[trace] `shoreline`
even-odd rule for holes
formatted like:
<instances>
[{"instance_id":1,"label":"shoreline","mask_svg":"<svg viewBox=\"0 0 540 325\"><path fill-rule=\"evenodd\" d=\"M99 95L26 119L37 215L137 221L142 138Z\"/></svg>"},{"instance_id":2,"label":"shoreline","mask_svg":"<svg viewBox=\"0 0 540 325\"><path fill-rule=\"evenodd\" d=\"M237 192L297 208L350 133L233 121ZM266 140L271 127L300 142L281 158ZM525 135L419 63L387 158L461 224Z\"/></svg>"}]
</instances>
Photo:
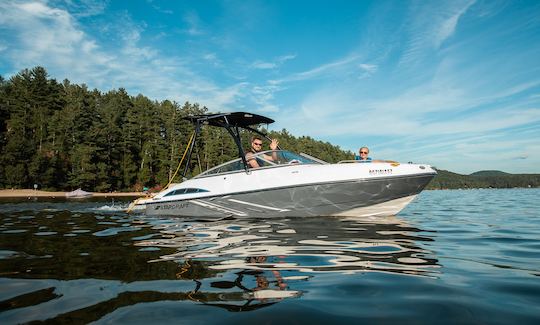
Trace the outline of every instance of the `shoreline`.
<instances>
[{"instance_id":1,"label":"shoreline","mask_svg":"<svg viewBox=\"0 0 540 325\"><path fill-rule=\"evenodd\" d=\"M67 198L66 195L67 192L58 191L58 192L47 191L28 189L0 189L0 198L11 198L34 197L61 198ZM91 192L92 195L87 197L139 197L146 196L146 194L142 192L109 192L105 193Z\"/></svg>"}]
</instances>

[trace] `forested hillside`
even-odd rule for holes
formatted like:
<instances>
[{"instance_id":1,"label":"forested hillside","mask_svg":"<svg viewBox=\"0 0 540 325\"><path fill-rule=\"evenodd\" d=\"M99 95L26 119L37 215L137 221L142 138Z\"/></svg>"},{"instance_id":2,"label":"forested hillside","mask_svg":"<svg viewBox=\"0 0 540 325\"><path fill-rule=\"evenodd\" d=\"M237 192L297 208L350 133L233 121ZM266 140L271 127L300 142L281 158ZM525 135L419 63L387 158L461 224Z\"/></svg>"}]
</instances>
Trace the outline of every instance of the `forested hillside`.
<instances>
[{"instance_id":1,"label":"forested hillside","mask_svg":"<svg viewBox=\"0 0 540 325\"><path fill-rule=\"evenodd\" d=\"M177 166L193 130L192 125L181 119L187 115L209 113L208 108L186 102L182 105L166 100L160 102L151 100L143 95L131 96L122 88L104 93L97 90L90 90L84 85L71 84L67 79L60 83L50 78L44 68L38 67L24 70L7 81L0 77L0 188L29 188L38 183L40 188L51 190L69 190L80 187L90 191L106 191L139 190L144 186L157 187L165 185ZM216 128L204 128L190 163L190 173L195 174L236 157L238 151L226 131ZM296 151L305 152L331 162L352 158L352 153L342 151L339 147L307 137L295 137L283 130L279 132L271 132L271 136L279 139L281 147ZM249 133L243 136L247 146ZM214 108L211 112L218 112L219 108Z\"/></svg>"},{"instance_id":2,"label":"forested hillside","mask_svg":"<svg viewBox=\"0 0 540 325\"><path fill-rule=\"evenodd\" d=\"M443 170L438 170L438 174L430 183L426 189L456 189L479 188L509 188L520 187L524 188L533 187L540 187L540 174L510 174L498 171L487 171L477 172L470 175L463 175Z\"/></svg>"}]
</instances>

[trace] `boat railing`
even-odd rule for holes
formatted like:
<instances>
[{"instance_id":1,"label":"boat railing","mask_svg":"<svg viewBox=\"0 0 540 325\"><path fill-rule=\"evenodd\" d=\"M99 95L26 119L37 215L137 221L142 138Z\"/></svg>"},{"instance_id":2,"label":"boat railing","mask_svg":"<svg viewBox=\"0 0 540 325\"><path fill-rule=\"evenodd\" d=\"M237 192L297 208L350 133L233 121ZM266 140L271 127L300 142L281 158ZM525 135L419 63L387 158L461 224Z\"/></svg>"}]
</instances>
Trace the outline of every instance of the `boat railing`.
<instances>
[{"instance_id":1,"label":"boat railing","mask_svg":"<svg viewBox=\"0 0 540 325\"><path fill-rule=\"evenodd\" d=\"M305 153L301 152L299 155L305 158L310 159L317 162L321 164L329 164L329 163L323 160L317 158Z\"/></svg>"},{"instance_id":2,"label":"boat railing","mask_svg":"<svg viewBox=\"0 0 540 325\"><path fill-rule=\"evenodd\" d=\"M253 154L252 157L256 159L261 169L281 166L291 164L301 163L302 164L329 164L324 161L304 153L297 154L286 150L268 150ZM234 173L246 170L240 157L224 163L214 167L194 177L195 178L199 178L219 174ZM265 159L266 156L272 156L274 160Z\"/></svg>"},{"instance_id":3,"label":"boat railing","mask_svg":"<svg viewBox=\"0 0 540 325\"><path fill-rule=\"evenodd\" d=\"M205 176L230 172L236 172L234 171L244 170L243 164L240 158L238 158L231 161L229 161L214 167L196 176L195 177L195 178Z\"/></svg>"},{"instance_id":4,"label":"boat railing","mask_svg":"<svg viewBox=\"0 0 540 325\"><path fill-rule=\"evenodd\" d=\"M342 161L338 161L337 164L354 163L389 163L393 165L399 165L400 163L396 161L390 160L340 160Z\"/></svg>"},{"instance_id":5,"label":"boat railing","mask_svg":"<svg viewBox=\"0 0 540 325\"><path fill-rule=\"evenodd\" d=\"M337 164L353 163L363 163L363 161L355 160L340 160L342 161L338 161Z\"/></svg>"}]
</instances>

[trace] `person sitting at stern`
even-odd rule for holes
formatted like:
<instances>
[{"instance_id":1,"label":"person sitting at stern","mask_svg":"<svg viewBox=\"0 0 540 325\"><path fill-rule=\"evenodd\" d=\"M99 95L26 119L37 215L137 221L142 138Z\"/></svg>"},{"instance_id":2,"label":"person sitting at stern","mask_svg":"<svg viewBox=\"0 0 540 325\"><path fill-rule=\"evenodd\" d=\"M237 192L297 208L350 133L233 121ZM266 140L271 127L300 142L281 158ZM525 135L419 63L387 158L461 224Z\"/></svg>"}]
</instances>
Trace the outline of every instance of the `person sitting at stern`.
<instances>
[{"instance_id":1,"label":"person sitting at stern","mask_svg":"<svg viewBox=\"0 0 540 325\"><path fill-rule=\"evenodd\" d=\"M355 156L355 160L362 162L372 162L372 158L368 157L369 151L368 147L364 147L366 146L359 148L359 155L357 156Z\"/></svg>"}]
</instances>

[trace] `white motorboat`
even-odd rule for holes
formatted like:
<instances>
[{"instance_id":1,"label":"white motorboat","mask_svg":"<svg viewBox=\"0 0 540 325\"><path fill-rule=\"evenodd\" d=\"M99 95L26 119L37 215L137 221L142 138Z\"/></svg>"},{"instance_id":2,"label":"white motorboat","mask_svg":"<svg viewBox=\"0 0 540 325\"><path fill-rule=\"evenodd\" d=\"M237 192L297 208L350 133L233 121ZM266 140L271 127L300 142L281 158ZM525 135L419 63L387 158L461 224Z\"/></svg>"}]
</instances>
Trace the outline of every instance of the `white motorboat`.
<instances>
[{"instance_id":1,"label":"white motorboat","mask_svg":"<svg viewBox=\"0 0 540 325\"><path fill-rule=\"evenodd\" d=\"M233 137L238 148L239 158L210 169L184 182L170 186L151 198L138 199L131 205L130 210L143 210L148 215L210 217L236 216L240 217L305 216L387 216L397 214L419 194L437 173L431 166L422 164L402 164L394 162L376 162L362 163L355 161L343 161L331 164L303 153L299 154L284 150L264 151L254 155L260 167L249 169L241 143L240 130L244 129L267 137L252 126L260 124L271 124L273 120L263 116L241 112L201 115L186 118L195 124L196 133L199 133L203 124L225 128ZM192 142L188 158L193 150ZM264 159L272 155L272 160Z\"/></svg>"}]
</instances>

